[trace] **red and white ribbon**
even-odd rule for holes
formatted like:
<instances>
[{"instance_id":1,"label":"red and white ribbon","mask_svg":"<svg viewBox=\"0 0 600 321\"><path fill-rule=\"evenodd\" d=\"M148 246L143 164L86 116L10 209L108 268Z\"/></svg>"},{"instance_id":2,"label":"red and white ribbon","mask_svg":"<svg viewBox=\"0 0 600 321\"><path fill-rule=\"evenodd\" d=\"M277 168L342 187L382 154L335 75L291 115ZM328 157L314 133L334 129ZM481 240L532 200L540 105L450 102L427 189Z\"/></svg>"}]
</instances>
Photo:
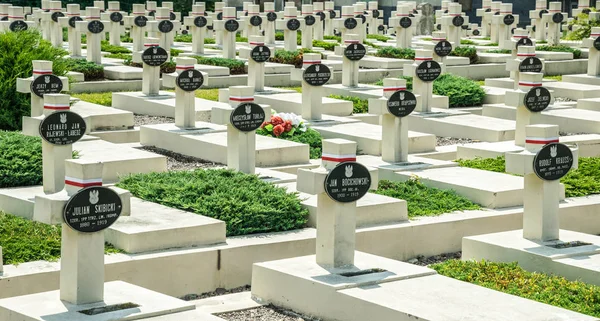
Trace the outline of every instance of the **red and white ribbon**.
<instances>
[{"instance_id":1,"label":"red and white ribbon","mask_svg":"<svg viewBox=\"0 0 600 321\"><path fill-rule=\"evenodd\" d=\"M538 87L542 86L542 83L540 82L530 82L520 81L519 84L519 86L530 87Z\"/></svg>"},{"instance_id":2,"label":"red and white ribbon","mask_svg":"<svg viewBox=\"0 0 600 321\"><path fill-rule=\"evenodd\" d=\"M193 65L176 65L176 70L185 70L194 69L195 66Z\"/></svg>"},{"instance_id":3,"label":"red and white ribbon","mask_svg":"<svg viewBox=\"0 0 600 321\"><path fill-rule=\"evenodd\" d=\"M547 138L535 137L526 137L526 138L525 142L528 144L534 144L545 145L551 143L558 143L559 141L559 137L551 137Z\"/></svg>"},{"instance_id":4,"label":"red and white ribbon","mask_svg":"<svg viewBox=\"0 0 600 321\"><path fill-rule=\"evenodd\" d=\"M86 179L75 178L71 177L65 176L65 184L77 187L85 188L95 186L102 186L102 178Z\"/></svg>"},{"instance_id":5,"label":"red and white ribbon","mask_svg":"<svg viewBox=\"0 0 600 321\"><path fill-rule=\"evenodd\" d=\"M600 34L596 33L597 34L591 34L590 37L600 37Z\"/></svg>"},{"instance_id":6,"label":"red and white ribbon","mask_svg":"<svg viewBox=\"0 0 600 321\"><path fill-rule=\"evenodd\" d=\"M323 153L321 158L323 161L338 162L356 161L356 155L351 155L353 154L347 155L341 155L329 154Z\"/></svg>"},{"instance_id":7,"label":"red and white ribbon","mask_svg":"<svg viewBox=\"0 0 600 321\"><path fill-rule=\"evenodd\" d=\"M418 61L426 61L433 60L433 58L431 57L415 57L415 59L413 60Z\"/></svg>"},{"instance_id":8,"label":"red and white ribbon","mask_svg":"<svg viewBox=\"0 0 600 321\"><path fill-rule=\"evenodd\" d=\"M520 57L534 57L537 55L534 53L518 53L517 56Z\"/></svg>"},{"instance_id":9,"label":"red and white ribbon","mask_svg":"<svg viewBox=\"0 0 600 321\"><path fill-rule=\"evenodd\" d=\"M21 16L8 16L9 19L14 19L21 20L25 17Z\"/></svg>"},{"instance_id":10,"label":"red and white ribbon","mask_svg":"<svg viewBox=\"0 0 600 321\"><path fill-rule=\"evenodd\" d=\"M45 75L52 74L52 70L38 70L34 69L33 72L34 75Z\"/></svg>"},{"instance_id":11,"label":"red and white ribbon","mask_svg":"<svg viewBox=\"0 0 600 321\"><path fill-rule=\"evenodd\" d=\"M398 86L393 86L391 87L384 87L383 91L386 92L394 92L404 90L406 90L406 87Z\"/></svg>"},{"instance_id":12,"label":"red and white ribbon","mask_svg":"<svg viewBox=\"0 0 600 321\"><path fill-rule=\"evenodd\" d=\"M159 46L159 44L157 43L145 43L144 46L147 47L152 47Z\"/></svg>"},{"instance_id":13,"label":"red and white ribbon","mask_svg":"<svg viewBox=\"0 0 600 321\"><path fill-rule=\"evenodd\" d=\"M304 59L303 64L307 65L318 64L322 63L321 62L321 60L305 60Z\"/></svg>"},{"instance_id":14,"label":"red and white ribbon","mask_svg":"<svg viewBox=\"0 0 600 321\"><path fill-rule=\"evenodd\" d=\"M230 101L239 102L252 102L254 101L254 97L252 96L230 96L229 99Z\"/></svg>"},{"instance_id":15,"label":"red and white ribbon","mask_svg":"<svg viewBox=\"0 0 600 321\"><path fill-rule=\"evenodd\" d=\"M357 44L361 41L357 40L345 40L343 41L347 44Z\"/></svg>"},{"instance_id":16,"label":"red and white ribbon","mask_svg":"<svg viewBox=\"0 0 600 321\"><path fill-rule=\"evenodd\" d=\"M44 103L43 109L56 110L68 110L70 109L70 105L68 104L56 104Z\"/></svg>"},{"instance_id":17,"label":"red and white ribbon","mask_svg":"<svg viewBox=\"0 0 600 321\"><path fill-rule=\"evenodd\" d=\"M80 16L80 13L68 13L67 16Z\"/></svg>"},{"instance_id":18,"label":"red and white ribbon","mask_svg":"<svg viewBox=\"0 0 600 321\"><path fill-rule=\"evenodd\" d=\"M401 17L406 17L410 15L408 14L396 13L396 16Z\"/></svg>"},{"instance_id":19,"label":"red and white ribbon","mask_svg":"<svg viewBox=\"0 0 600 321\"><path fill-rule=\"evenodd\" d=\"M264 42L249 42L250 45L260 46L264 45Z\"/></svg>"},{"instance_id":20,"label":"red and white ribbon","mask_svg":"<svg viewBox=\"0 0 600 321\"><path fill-rule=\"evenodd\" d=\"M99 17L89 16L88 15L87 20L97 20L101 18Z\"/></svg>"},{"instance_id":21,"label":"red and white ribbon","mask_svg":"<svg viewBox=\"0 0 600 321\"><path fill-rule=\"evenodd\" d=\"M432 38L432 41L443 41L447 40L447 38Z\"/></svg>"},{"instance_id":22,"label":"red and white ribbon","mask_svg":"<svg viewBox=\"0 0 600 321\"><path fill-rule=\"evenodd\" d=\"M226 16L228 17L223 17L223 19L236 19L236 17Z\"/></svg>"}]
</instances>

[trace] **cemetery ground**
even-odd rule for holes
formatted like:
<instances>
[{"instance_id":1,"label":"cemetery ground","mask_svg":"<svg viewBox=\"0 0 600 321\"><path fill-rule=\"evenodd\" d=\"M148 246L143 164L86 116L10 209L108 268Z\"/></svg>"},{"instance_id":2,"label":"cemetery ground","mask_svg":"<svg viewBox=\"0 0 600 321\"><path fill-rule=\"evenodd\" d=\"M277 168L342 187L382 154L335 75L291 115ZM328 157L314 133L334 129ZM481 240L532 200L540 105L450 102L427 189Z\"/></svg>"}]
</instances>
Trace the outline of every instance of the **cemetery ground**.
<instances>
[{"instance_id":1,"label":"cemetery ground","mask_svg":"<svg viewBox=\"0 0 600 321\"><path fill-rule=\"evenodd\" d=\"M585 12L563 24L571 29L561 33L557 3L549 4L551 13L532 12L548 26L541 40L533 28L517 28L511 5L483 0L496 15L481 9L482 26L467 22L459 4L444 2L432 35L417 35L416 25L427 11L401 1L384 27L376 1L333 9L333 2L286 6L280 13L245 2L243 12L216 2L214 12L205 14L205 4L196 4L185 19L167 3L135 4L130 15L119 10L119 2L97 3L80 14L101 19L74 23L40 11L33 16L40 29L16 31L0 22L0 147L0 320L26 300L53 311L39 311L40 316L74 312L108 314L155 320L362 320L389 311L386 321L409 317L440 321L472 312L478 319L506 320L509 307L513 317L534 316L539 320L589 320L600 318L599 250L600 170L600 66L600 14ZM0 4L0 14L17 20L23 8ZM69 4L66 14L79 17L79 5ZM60 1L49 1L46 5L60 11Z\"/></svg>"}]
</instances>

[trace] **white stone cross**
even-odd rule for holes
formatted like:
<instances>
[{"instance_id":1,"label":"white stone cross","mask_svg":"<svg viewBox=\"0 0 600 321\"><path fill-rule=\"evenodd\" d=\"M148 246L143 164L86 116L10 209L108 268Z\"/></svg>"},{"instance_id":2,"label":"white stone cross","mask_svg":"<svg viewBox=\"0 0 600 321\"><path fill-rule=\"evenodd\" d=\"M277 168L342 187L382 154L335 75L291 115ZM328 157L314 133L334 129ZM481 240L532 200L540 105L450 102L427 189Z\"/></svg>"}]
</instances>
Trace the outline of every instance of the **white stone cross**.
<instances>
[{"instance_id":1,"label":"white stone cross","mask_svg":"<svg viewBox=\"0 0 600 321\"><path fill-rule=\"evenodd\" d=\"M94 7L88 7L87 10L89 15L86 17L87 21L76 21L76 28L78 32L86 34L87 49L87 53L86 57L87 61L94 62L100 65L102 60L101 49L101 42L105 37L106 27L109 21L100 21L100 8Z\"/></svg>"},{"instance_id":2,"label":"white stone cross","mask_svg":"<svg viewBox=\"0 0 600 321\"><path fill-rule=\"evenodd\" d=\"M543 75L542 73L536 73L522 72L519 76L519 85L517 89L513 91L507 91L505 98L505 103L507 106L516 107L515 143L518 146L525 146L526 140L525 127L532 124L533 112L526 108L524 100L527 93L533 88L541 87Z\"/></svg>"},{"instance_id":3,"label":"white stone cross","mask_svg":"<svg viewBox=\"0 0 600 321\"><path fill-rule=\"evenodd\" d=\"M526 239L545 242L559 239L559 214L560 180L541 180L534 171L534 163L537 153L547 144L559 142L559 127L555 125L530 125L525 128L526 136L525 151L518 153L506 153L506 172L524 176L524 188L523 237ZM573 156L571 169L578 168L578 150L570 148ZM552 158L557 157L550 152ZM541 161L553 161L547 159Z\"/></svg>"},{"instance_id":4,"label":"white stone cross","mask_svg":"<svg viewBox=\"0 0 600 321\"><path fill-rule=\"evenodd\" d=\"M207 27L212 24L212 18L205 15L205 3L198 3L192 6L192 10L189 16L184 18L184 24L190 28L192 37L192 55L204 55L204 40L206 33Z\"/></svg>"},{"instance_id":5,"label":"white stone cross","mask_svg":"<svg viewBox=\"0 0 600 321\"><path fill-rule=\"evenodd\" d=\"M395 31L396 37L396 48L410 48L412 45L412 33L411 29L413 21L409 16L409 12L410 10L408 6L403 4L399 4L396 10L395 15L389 19L389 27Z\"/></svg>"},{"instance_id":6,"label":"white stone cross","mask_svg":"<svg viewBox=\"0 0 600 321\"><path fill-rule=\"evenodd\" d=\"M31 93L31 117L35 117L43 115L43 110L44 102L43 98L38 96L32 91L31 86L32 82L39 77L52 74L52 61L34 60L32 61L33 67L33 73L32 77L26 78L17 78L17 91L21 93ZM67 77L58 77L61 79L63 87L62 90L65 91L69 91L69 83Z\"/></svg>"},{"instance_id":7,"label":"white stone cross","mask_svg":"<svg viewBox=\"0 0 600 321\"><path fill-rule=\"evenodd\" d=\"M508 3L501 4L501 9L500 14L493 17L493 22L497 29L498 35L498 43L500 47L506 49L510 44L505 45L505 41L510 43L511 39L511 29L518 24L519 20L519 14L512 14L512 4Z\"/></svg>"},{"instance_id":8,"label":"white stone cross","mask_svg":"<svg viewBox=\"0 0 600 321\"><path fill-rule=\"evenodd\" d=\"M596 77L600 76L600 52L594 44L598 42L598 48L600 48L600 27L592 27L591 33L589 38L584 41L584 45L589 49L588 66L587 71L587 75L590 76Z\"/></svg>"},{"instance_id":9,"label":"white stone cross","mask_svg":"<svg viewBox=\"0 0 600 321\"><path fill-rule=\"evenodd\" d=\"M521 81L520 76L521 73L519 69L520 66L523 61L529 58L536 56L535 51L535 46L525 46L523 45L518 47L518 51L516 55L516 59L508 60L507 63L507 70L511 72L511 77L514 81L514 89L517 90L520 86ZM544 60L540 59L542 63L542 74L544 69ZM531 58L527 61L532 61Z\"/></svg>"},{"instance_id":10,"label":"white stone cross","mask_svg":"<svg viewBox=\"0 0 600 321\"><path fill-rule=\"evenodd\" d=\"M406 80L394 78L384 78L383 82L384 88L383 90L384 94L382 98L370 98L368 102L370 114L381 115L382 133L382 160L386 162L393 163L408 162L408 117L397 117L389 112L388 105L388 101L393 94L397 92L406 90Z\"/></svg>"},{"instance_id":11,"label":"white stone cross","mask_svg":"<svg viewBox=\"0 0 600 321\"><path fill-rule=\"evenodd\" d=\"M543 20L543 15L547 13L547 0L536 0L536 5L535 10L530 10L529 15L530 19L535 31L535 39L538 41L545 41L547 37L546 27L547 23Z\"/></svg>"},{"instance_id":12,"label":"white stone cross","mask_svg":"<svg viewBox=\"0 0 600 321\"><path fill-rule=\"evenodd\" d=\"M358 25L357 29L354 33L358 35L360 41L362 42L366 41L367 27L367 18L365 15L366 7L366 3L364 2L358 2L353 5L354 9L354 14L356 21L357 19Z\"/></svg>"},{"instance_id":13,"label":"white stone cross","mask_svg":"<svg viewBox=\"0 0 600 321\"><path fill-rule=\"evenodd\" d=\"M120 3L117 1L108 1L108 9L105 13L101 13L101 17L103 21L109 21L106 25L109 35L109 43L114 46L120 46L121 42L120 37L123 32L124 28L121 24L124 23L124 17L126 13L120 10Z\"/></svg>"},{"instance_id":14,"label":"white stone cross","mask_svg":"<svg viewBox=\"0 0 600 321\"><path fill-rule=\"evenodd\" d=\"M242 11L237 11L236 14L237 18L242 24L246 25L246 28L241 31L241 36L247 38L248 36L248 24L246 20L249 15L248 12L248 6L254 3L246 1L245 1L243 2L242 3Z\"/></svg>"},{"instance_id":15,"label":"white stone cross","mask_svg":"<svg viewBox=\"0 0 600 321\"><path fill-rule=\"evenodd\" d=\"M324 93L322 85L320 86L314 86L309 84L303 77L305 71L312 65L321 65L321 53L307 53L303 55L303 67L300 69L292 69L292 80L297 80L301 81L302 87L302 117L305 119L310 121L321 120L322 116L322 102Z\"/></svg>"},{"instance_id":16,"label":"white stone cross","mask_svg":"<svg viewBox=\"0 0 600 321\"><path fill-rule=\"evenodd\" d=\"M499 27L500 27L498 23L502 23L503 22L494 18L495 16L500 15L502 1L492 1L491 6L491 11L485 13L486 16L489 17L489 21L491 21L490 28L490 41L493 43L499 43Z\"/></svg>"},{"instance_id":17,"label":"white stone cross","mask_svg":"<svg viewBox=\"0 0 600 321\"><path fill-rule=\"evenodd\" d=\"M462 13L462 6L457 3L448 3L448 14L442 17L442 21L443 29L446 33L449 41L455 47L460 46L462 27L467 22L466 18Z\"/></svg>"},{"instance_id":18,"label":"white stone cross","mask_svg":"<svg viewBox=\"0 0 600 321\"><path fill-rule=\"evenodd\" d=\"M383 12L378 9L378 2L376 1L369 1L368 4L368 9L369 13L367 17L368 28L367 30L368 34L380 34L379 27L382 23L383 19L382 14L383 16Z\"/></svg>"},{"instance_id":19,"label":"white stone cross","mask_svg":"<svg viewBox=\"0 0 600 321\"><path fill-rule=\"evenodd\" d=\"M482 3L482 8L477 9L476 11L476 15L477 17L481 17L481 36L485 37L489 37L490 35L490 29L491 19L490 21L491 16L485 14L488 10L491 11L491 4L492 0L483 0Z\"/></svg>"},{"instance_id":20,"label":"white stone cross","mask_svg":"<svg viewBox=\"0 0 600 321\"><path fill-rule=\"evenodd\" d=\"M250 48L240 48L240 57L247 59L248 67L248 81L247 85L253 88L255 93L258 92L263 92L265 88L264 82L265 72L265 63L255 61L252 57L252 52L256 49L254 48L260 47L257 50L264 48L265 42L265 37L261 36L250 36L249 40ZM268 47L270 53L269 57L273 57L275 51Z\"/></svg>"},{"instance_id":21,"label":"white stone cross","mask_svg":"<svg viewBox=\"0 0 600 321\"><path fill-rule=\"evenodd\" d=\"M9 7L11 6L11 5L7 3L0 3L0 21L8 21L9 12L8 14Z\"/></svg>"},{"instance_id":22,"label":"white stone cross","mask_svg":"<svg viewBox=\"0 0 600 321\"><path fill-rule=\"evenodd\" d=\"M155 20L151 23L148 24L149 28L148 30L154 32L158 35L159 41L159 46L166 50L170 55L170 50L174 40L175 31L179 29L182 24L178 21L171 21L170 16L171 12L169 8L165 7L159 7L156 11L155 16Z\"/></svg>"},{"instance_id":23,"label":"white stone cross","mask_svg":"<svg viewBox=\"0 0 600 321\"><path fill-rule=\"evenodd\" d=\"M341 33L341 39L343 42L346 38L346 35L350 33L355 34L359 31L360 26L362 22L358 21L359 19L355 18L354 13L354 6L342 6L342 13L339 19L335 19L334 25L337 30Z\"/></svg>"},{"instance_id":24,"label":"white stone cross","mask_svg":"<svg viewBox=\"0 0 600 321\"><path fill-rule=\"evenodd\" d=\"M174 12L174 3L170 1L164 1L166 2L162 2L162 7L168 8L169 10L169 14L170 20L174 21L178 21L181 22L181 13L179 12Z\"/></svg>"},{"instance_id":25,"label":"white stone cross","mask_svg":"<svg viewBox=\"0 0 600 321\"><path fill-rule=\"evenodd\" d=\"M511 41L505 41L501 47L501 49L511 50L511 54L513 58L517 56L518 48L520 46L519 41L523 42L525 41L533 43L533 42L529 37L529 33L527 30L520 28L516 28L518 29L514 29L514 33Z\"/></svg>"},{"instance_id":26,"label":"white stone cross","mask_svg":"<svg viewBox=\"0 0 600 321\"><path fill-rule=\"evenodd\" d=\"M236 19L235 7L224 7L223 10L223 20L219 20L215 21L215 30L222 32L223 54L223 58L235 59L236 55L236 36L237 32L242 30L246 27Z\"/></svg>"},{"instance_id":27,"label":"white stone cross","mask_svg":"<svg viewBox=\"0 0 600 321\"><path fill-rule=\"evenodd\" d=\"M341 55L343 63L342 66L342 85L348 87L358 87L359 83L359 64L360 60L352 60L348 59L344 53L346 48L354 46L355 47L361 44L360 40L358 35L352 34L346 35L346 39L342 45L336 47L336 54Z\"/></svg>"},{"instance_id":28,"label":"white stone cross","mask_svg":"<svg viewBox=\"0 0 600 321\"><path fill-rule=\"evenodd\" d=\"M247 10L244 16L239 20L246 25L244 29L247 39L251 36L259 36L260 34L261 27L265 22L260 15L260 6L250 3L247 6ZM253 18L257 16L259 18ZM243 3L246 4L246 2Z\"/></svg>"},{"instance_id":29,"label":"white stone cross","mask_svg":"<svg viewBox=\"0 0 600 321\"><path fill-rule=\"evenodd\" d=\"M149 96L155 96L159 94L160 84L160 66L153 66L143 63L142 86L142 91L144 95ZM159 47L159 43L157 38L151 38L149 37L144 39L144 45L146 49L154 47ZM141 58L143 51L142 52L134 53L135 56L139 56L139 58L133 60L136 61L144 61Z\"/></svg>"},{"instance_id":30,"label":"white stone cross","mask_svg":"<svg viewBox=\"0 0 600 321\"><path fill-rule=\"evenodd\" d=\"M323 2L317 2L313 3L313 17L314 15L316 21L314 26L313 24L313 29L314 39L317 40L323 40L325 18L328 13L324 12L324 9Z\"/></svg>"},{"instance_id":31,"label":"white stone cross","mask_svg":"<svg viewBox=\"0 0 600 321\"><path fill-rule=\"evenodd\" d=\"M208 76L207 74L195 70L196 59L189 57L176 57L176 73L165 75L163 75L163 86L170 88L175 88L176 103L175 104L175 125L181 128L195 128L196 119L195 100L195 86L190 86L190 81L198 83L202 79L203 86L207 84ZM186 73L190 74L183 77L187 82L181 84L189 86L181 88L177 80L179 76Z\"/></svg>"},{"instance_id":32,"label":"white stone cross","mask_svg":"<svg viewBox=\"0 0 600 321\"><path fill-rule=\"evenodd\" d=\"M215 2L215 9L213 13L211 13L211 17L212 17L215 34L215 42L218 46L222 46L223 44L223 31L216 28L217 22L218 21L223 20L223 16L224 2Z\"/></svg>"},{"instance_id":33,"label":"white stone cross","mask_svg":"<svg viewBox=\"0 0 600 321\"><path fill-rule=\"evenodd\" d=\"M434 48L441 42L447 41L446 33L441 31L434 31L432 34L432 38L431 43L427 44L424 45L423 48L432 51L432 56L433 60L438 62L441 63L445 63L447 56L439 56L436 52ZM451 50L450 47L449 50Z\"/></svg>"},{"instance_id":34,"label":"white stone cross","mask_svg":"<svg viewBox=\"0 0 600 321\"><path fill-rule=\"evenodd\" d=\"M11 28L15 28L15 31L26 29L28 30L36 27L35 23L31 21L25 21L24 16L24 7L9 6L8 9L8 15L6 21L0 21L0 31L12 31Z\"/></svg>"},{"instance_id":35,"label":"white stone cross","mask_svg":"<svg viewBox=\"0 0 600 321\"><path fill-rule=\"evenodd\" d=\"M298 30L303 31L305 28L305 24L304 19L299 19L297 9L294 5L294 7L286 6L284 9L284 15L283 19L276 22L277 29L284 30L284 49L288 51L293 51L297 50L297 34Z\"/></svg>"},{"instance_id":36,"label":"white stone cross","mask_svg":"<svg viewBox=\"0 0 600 321\"><path fill-rule=\"evenodd\" d=\"M328 196L325 191L325 181L328 173L341 163L356 160L357 142L342 139L324 139L322 143L323 147L323 154L321 167L314 169L298 169L297 190L301 192L317 196L317 220L316 253L316 263L325 267L341 268L353 266L356 240L356 201L344 203L335 201ZM371 177L370 187L375 189L378 183L376 170L369 170ZM353 169L349 168L349 174L351 177Z\"/></svg>"},{"instance_id":37,"label":"white stone cross","mask_svg":"<svg viewBox=\"0 0 600 321\"><path fill-rule=\"evenodd\" d=\"M416 71L418 66L425 62L433 61L433 54L432 50L417 49L415 52L414 64L404 66L404 76L413 76L413 93L421 97L420 102L416 109L417 111L425 113L431 112L431 108L433 87L433 81L424 81L419 78ZM439 74L443 73L445 65L440 64L441 70L437 70Z\"/></svg>"},{"instance_id":38,"label":"white stone cross","mask_svg":"<svg viewBox=\"0 0 600 321\"><path fill-rule=\"evenodd\" d=\"M148 20L150 20L146 17L145 4L133 4L131 14L125 18L125 25L130 28L130 35L132 39L132 52L136 52L144 50L144 45L145 31L147 27Z\"/></svg>"},{"instance_id":39,"label":"white stone cross","mask_svg":"<svg viewBox=\"0 0 600 321\"><path fill-rule=\"evenodd\" d=\"M562 22L567 20L568 16L567 13L561 12L561 2L549 2L549 8L548 13L542 15L543 22L547 23L548 29L547 27L548 32L547 39L548 45L557 45L560 43L561 31L561 26Z\"/></svg>"},{"instance_id":40,"label":"white stone cross","mask_svg":"<svg viewBox=\"0 0 600 321\"><path fill-rule=\"evenodd\" d=\"M42 21L45 22L45 26L49 29L50 37L50 41L54 47L58 48L62 48L63 39L62 28L60 24L58 18L65 16L62 12L61 1L49 1L48 8L49 11L42 14Z\"/></svg>"},{"instance_id":41,"label":"white stone cross","mask_svg":"<svg viewBox=\"0 0 600 321\"><path fill-rule=\"evenodd\" d=\"M575 17L583 13L585 13L589 14L590 12L590 0L578 0L577 3L577 8L573 9L572 10L572 16Z\"/></svg>"},{"instance_id":42,"label":"white stone cross","mask_svg":"<svg viewBox=\"0 0 600 321\"><path fill-rule=\"evenodd\" d=\"M324 1L323 4L324 4L325 20L325 24L324 35L327 36L333 36L334 34L334 22L336 18L340 16L340 12L335 10L334 7L334 1Z\"/></svg>"},{"instance_id":43,"label":"white stone cross","mask_svg":"<svg viewBox=\"0 0 600 321\"><path fill-rule=\"evenodd\" d=\"M302 6L300 19L304 20L305 24L305 28L302 31L302 35L301 44L302 48L309 49L309 50L313 48L313 39L315 39L313 35L315 30L315 26L317 25L317 21L320 20L320 16L313 15L313 5L307 4L303 4ZM312 26L308 24L312 22Z\"/></svg>"},{"instance_id":44,"label":"white stone cross","mask_svg":"<svg viewBox=\"0 0 600 321\"><path fill-rule=\"evenodd\" d=\"M84 21L81 17L80 4L67 4L67 12L65 17L60 17L59 21L61 25L61 29L67 27L68 40L69 52L71 57L82 57L81 51L82 47L81 42L81 34L76 28L76 21Z\"/></svg>"},{"instance_id":45,"label":"white stone cross","mask_svg":"<svg viewBox=\"0 0 600 321\"><path fill-rule=\"evenodd\" d=\"M268 45L275 45L275 38L276 22L279 18L278 14L275 10L274 2L264 2L264 12L260 15L263 19L263 26L265 41Z\"/></svg>"},{"instance_id":46,"label":"white stone cross","mask_svg":"<svg viewBox=\"0 0 600 321\"><path fill-rule=\"evenodd\" d=\"M231 86L229 89L229 103L231 107L213 107L212 111L211 118L214 123L227 125L227 167L244 173L251 174L255 174L256 140L256 134L254 130L247 132L239 130L232 125L230 120L233 109L242 103L254 103L254 88L247 86ZM260 106L265 120L270 119L270 106Z\"/></svg>"},{"instance_id":47,"label":"white stone cross","mask_svg":"<svg viewBox=\"0 0 600 321\"><path fill-rule=\"evenodd\" d=\"M41 10L36 11L35 18L38 22L40 26L41 34L42 32L42 37L44 40L51 41L51 30L49 27L49 21L45 18L45 14L49 12L50 12L50 0L41 0Z\"/></svg>"}]
</instances>

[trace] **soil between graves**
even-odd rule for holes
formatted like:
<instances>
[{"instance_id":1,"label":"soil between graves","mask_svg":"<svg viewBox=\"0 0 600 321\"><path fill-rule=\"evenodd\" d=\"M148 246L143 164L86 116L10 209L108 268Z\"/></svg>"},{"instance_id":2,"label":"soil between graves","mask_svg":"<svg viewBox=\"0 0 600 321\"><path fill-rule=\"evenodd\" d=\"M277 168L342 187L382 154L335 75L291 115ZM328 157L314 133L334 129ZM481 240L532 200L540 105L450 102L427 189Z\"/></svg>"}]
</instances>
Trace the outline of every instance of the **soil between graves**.
<instances>
[{"instance_id":1,"label":"soil between graves","mask_svg":"<svg viewBox=\"0 0 600 321\"><path fill-rule=\"evenodd\" d=\"M170 171L188 170L192 170L202 168L208 168L225 167L226 165L205 160L173 152L163 149L150 146L144 146L139 149L141 149L158 154L162 155L167 157L167 169Z\"/></svg>"},{"instance_id":2,"label":"soil between graves","mask_svg":"<svg viewBox=\"0 0 600 321\"><path fill-rule=\"evenodd\" d=\"M257 308L240 311L226 313L217 315L219 317L231 321L316 321L321 320L303 316L294 312L276 307L272 305L270 305Z\"/></svg>"},{"instance_id":3,"label":"soil between graves","mask_svg":"<svg viewBox=\"0 0 600 321\"><path fill-rule=\"evenodd\" d=\"M134 126L149 125L161 124L170 123L174 123L175 119L170 117L158 116L153 116L137 114L134 114Z\"/></svg>"}]
</instances>

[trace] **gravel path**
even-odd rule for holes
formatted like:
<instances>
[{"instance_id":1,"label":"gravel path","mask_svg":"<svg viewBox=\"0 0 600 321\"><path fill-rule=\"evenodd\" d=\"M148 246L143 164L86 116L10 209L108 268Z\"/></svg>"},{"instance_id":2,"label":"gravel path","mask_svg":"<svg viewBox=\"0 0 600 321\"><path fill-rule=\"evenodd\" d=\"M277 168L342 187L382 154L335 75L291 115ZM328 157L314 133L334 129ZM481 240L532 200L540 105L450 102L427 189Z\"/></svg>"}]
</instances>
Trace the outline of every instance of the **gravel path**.
<instances>
[{"instance_id":1,"label":"gravel path","mask_svg":"<svg viewBox=\"0 0 600 321\"><path fill-rule=\"evenodd\" d=\"M572 102L575 100L569 99L571 98L561 97L555 97L555 102Z\"/></svg>"},{"instance_id":2,"label":"gravel path","mask_svg":"<svg viewBox=\"0 0 600 321\"><path fill-rule=\"evenodd\" d=\"M134 126L147 125L159 124L168 123L173 123L175 122L174 118L161 116L152 116L146 115L134 114Z\"/></svg>"},{"instance_id":3,"label":"gravel path","mask_svg":"<svg viewBox=\"0 0 600 321\"><path fill-rule=\"evenodd\" d=\"M563 132L559 132L559 136L566 136L581 135L588 134L586 133L575 133Z\"/></svg>"},{"instance_id":4,"label":"gravel path","mask_svg":"<svg viewBox=\"0 0 600 321\"><path fill-rule=\"evenodd\" d=\"M167 166L168 170L192 170L200 168L207 168L222 167L226 165L188 156L162 149L148 146L141 147L141 149L165 156L167 157Z\"/></svg>"},{"instance_id":5,"label":"gravel path","mask_svg":"<svg viewBox=\"0 0 600 321\"><path fill-rule=\"evenodd\" d=\"M460 259L462 253L460 252L456 252L454 253L446 253L429 257L419 256L415 258L408 260L407 263L409 263L421 266L427 266L433 264L440 263L448 260L455 259Z\"/></svg>"},{"instance_id":6,"label":"gravel path","mask_svg":"<svg viewBox=\"0 0 600 321\"><path fill-rule=\"evenodd\" d=\"M437 140L437 146L443 146L459 144L467 144L475 142L471 139L462 138L444 137L439 137L438 135Z\"/></svg>"},{"instance_id":7,"label":"gravel path","mask_svg":"<svg viewBox=\"0 0 600 321\"><path fill-rule=\"evenodd\" d=\"M218 315L217 316L226 320L233 321L319 321L320 319L309 318L298 314L288 310L284 310L271 305L266 306L253 309L226 313Z\"/></svg>"},{"instance_id":8,"label":"gravel path","mask_svg":"<svg viewBox=\"0 0 600 321\"><path fill-rule=\"evenodd\" d=\"M187 301L196 300L223 295L243 292L246 291L250 291L251 289L250 285L246 285L244 286L243 286L227 290L223 288L218 288L214 291L200 294L189 294L185 296L180 298L181 299Z\"/></svg>"}]
</instances>

